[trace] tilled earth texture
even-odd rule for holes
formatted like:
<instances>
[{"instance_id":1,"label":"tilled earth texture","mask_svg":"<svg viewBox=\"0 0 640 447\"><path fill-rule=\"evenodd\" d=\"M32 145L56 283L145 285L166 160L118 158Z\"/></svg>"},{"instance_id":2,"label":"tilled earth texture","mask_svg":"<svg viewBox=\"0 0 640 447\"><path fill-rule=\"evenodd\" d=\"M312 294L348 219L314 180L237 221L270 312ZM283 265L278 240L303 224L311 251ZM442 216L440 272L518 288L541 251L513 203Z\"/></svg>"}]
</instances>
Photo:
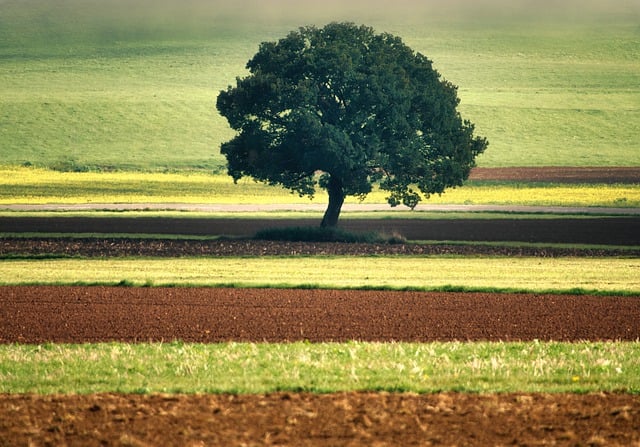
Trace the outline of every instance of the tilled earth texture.
<instances>
[{"instance_id":1,"label":"tilled earth texture","mask_svg":"<svg viewBox=\"0 0 640 447\"><path fill-rule=\"evenodd\" d=\"M640 396L625 394L478 394L444 393L421 395L394 393L339 393L333 394L279 393L264 395L0 395L0 446L167 446L427 446L434 445L457 446L640 446ZM230 341L357 340L393 341L468 340L637 340L640 335L640 297L604 297L540 295L510 295L352 291L45 287L0 287L0 343L89 342L104 340L140 341L177 339L202 342ZM324 244L313 246L243 241L194 242L97 240L2 240L2 255L48 253L89 256L228 255L263 253L293 255L302 253L371 254L383 252L465 253L460 246L371 246ZM506 240L573 242L567 237L581 237L581 242L638 245L638 220L595 220L599 226L566 228L573 223L544 228L541 222L503 222L504 226L478 233L480 224L457 229L468 237L444 237L452 223L442 221L439 232L422 239L485 240L493 233ZM475 170L476 180L511 177L530 181L638 183L638 169L592 170L549 170ZM531 248L521 253L502 248L502 255L555 256L618 255L587 250L563 252L559 249ZM84 231L79 229L7 229L2 222L2 231ZM523 239L508 239L508 235L524 234ZM195 234L203 228L193 221ZM116 232L107 221L106 232ZM140 232L166 232L147 228ZM620 254L638 256L628 251Z\"/></svg>"},{"instance_id":2,"label":"tilled earth texture","mask_svg":"<svg viewBox=\"0 0 640 447\"><path fill-rule=\"evenodd\" d=\"M228 341L269 342L288 342L306 340L311 342L374 341L413 341L418 342L468 340L512 341L547 340L565 341L586 340L637 340L640 336L640 297L628 296L607 297L559 295L332 290L185 288L162 288L29 286L15 287L0 287L0 343L39 343L56 342L75 343L108 341L141 342L181 341L211 343Z\"/></svg>"},{"instance_id":3,"label":"tilled earth texture","mask_svg":"<svg viewBox=\"0 0 640 447\"><path fill-rule=\"evenodd\" d=\"M574 184L591 183L613 184L618 183L640 183L640 167L519 167L485 168L479 167L472 170L469 180L479 180L529 182L574 183Z\"/></svg>"},{"instance_id":4,"label":"tilled earth texture","mask_svg":"<svg viewBox=\"0 0 640 447\"><path fill-rule=\"evenodd\" d=\"M0 444L10 446L52 445L89 446L117 445L122 446L399 446L638 446L640 420L638 399L618 394L562 395L536 394L505 394L483 395L445 393L424 395L373 393L345 393L323 395L300 393L279 393L266 395L153 395L143 396L108 394L73 396L53 396L13 395L3 396L0 402Z\"/></svg>"},{"instance_id":5,"label":"tilled earth texture","mask_svg":"<svg viewBox=\"0 0 640 447\"><path fill-rule=\"evenodd\" d=\"M435 241L483 241L487 242L506 241L552 243L613 245L640 245L640 216L620 217L556 218L538 219L534 218L458 219L346 219L340 224L344 229L357 232L379 232L385 234L399 234L410 240ZM174 234L198 236L223 235L238 237L250 236L265 228L319 226L319 218L278 219L234 218L216 218L110 217L4 217L0 218L0 232L13 233L83 233Z\"/></svg>"}]
</instances>

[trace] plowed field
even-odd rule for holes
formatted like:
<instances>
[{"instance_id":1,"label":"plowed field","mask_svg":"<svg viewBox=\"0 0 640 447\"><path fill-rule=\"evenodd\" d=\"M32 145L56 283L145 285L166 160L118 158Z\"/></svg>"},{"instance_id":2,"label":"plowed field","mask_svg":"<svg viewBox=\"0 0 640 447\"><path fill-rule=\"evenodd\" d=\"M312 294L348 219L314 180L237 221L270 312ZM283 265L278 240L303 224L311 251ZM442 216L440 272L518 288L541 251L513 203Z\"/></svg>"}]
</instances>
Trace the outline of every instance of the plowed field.
<instances>
[{"instance_id":1,"label":"plowed field","mask_svg":"<svg viewBox=\"0 0 640 447\"><path fill-rule=\"evenodd\" d=\"M373 393L305 394L278 393L258 396L240 395L152 395L148 396L107 394L80 396L3 396L0 400L0 445L7 446L240 446L489 446L637 446L640 441L640 403L637 397L613 394L574 395L520 394L477 395L448 393L420 395Z\"/></svg>"},{"instance_id":2,"label":"plowed field","mask_svg":"<svg viewBox=\"0 0 640 447\"><path fill-rule=\"evenodd\" d=\"M640 216L635 216L621 217L561 218L538 219L534 218L466 219L356 219L343 221L340 226L348 231L365 232L376 231L389 234L397 233L411 240L470 241L511 241L579 244L626 245L640 245ZM279 219L270 220L246 218L165 218L143 217L136 218L124 217L13 217L0 217L0 232L85 233L173 234L190 235L224 235L236 237L250 236L265 228L319 226L319 218Z\"/></svg>"},{"instance_id":3,"label":"plowed field","mask_svg":"<svg viewBox=\"0 0 640 447\"><path fill-rule=\"evenodd\" d=\"M582 183L640 183L640 168L636 167L553 167L518 167L496 168L474 168L471 173L470 180L488 180L530 182L573 183L577 184Z\"/></svg>"},{"instance_id":4,"label":"plowed field","mask_svg":"<svg viewBox=\"0 0 640 447\"><path fill-rule=\"evenodd\" d=\"M77 343L107 341L139 342L180 340L194 342L250 341L285 342L304 340L315 342L356 340L365 341L414 341L489 340L493 341L540 340L572 341L579 340L634 340L640 337L640 297L604 297L520 294L445 293L333 290L231 289L91 287L54 287L0 287L0 321L0 343L38 343L53 342Z\"/></svg>"}]
</instances>

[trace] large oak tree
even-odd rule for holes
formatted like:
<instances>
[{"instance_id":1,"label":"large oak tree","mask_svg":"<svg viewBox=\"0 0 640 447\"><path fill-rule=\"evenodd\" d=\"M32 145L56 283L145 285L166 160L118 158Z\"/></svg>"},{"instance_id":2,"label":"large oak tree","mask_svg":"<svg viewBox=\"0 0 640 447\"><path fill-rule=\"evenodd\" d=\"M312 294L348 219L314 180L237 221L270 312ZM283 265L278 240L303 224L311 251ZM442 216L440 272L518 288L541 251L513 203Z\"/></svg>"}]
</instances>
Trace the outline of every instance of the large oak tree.
<instances>
[{"instance_id":1,"label":"large oak tree","mask_svg":"<svg viewBox=\"0 0 640 447\"><path fill-rule=\"evenodd\" d=\"M323 28L305 27L276 42L262 42L257 53L247 64L249 74L219 94L216 107L238 133L233 139L222 144L221 151L227 158L229 173L236 181L245 175L272 185L281 185L302 195L313 196L318 186L328 190L329 202L321 226L336 226L346 195L367 196L375 183L390 193L388 200L391 206L402 204L414 208L422 198L462 184L468 177L476 156L485 150L488 141L473 135L474 124L462 119L458 111L457 87L442 78L428 58L406 46L399 37L388 34L376 34L372 28L346 23L332 23Z\"/></svg>"}]
</instances>

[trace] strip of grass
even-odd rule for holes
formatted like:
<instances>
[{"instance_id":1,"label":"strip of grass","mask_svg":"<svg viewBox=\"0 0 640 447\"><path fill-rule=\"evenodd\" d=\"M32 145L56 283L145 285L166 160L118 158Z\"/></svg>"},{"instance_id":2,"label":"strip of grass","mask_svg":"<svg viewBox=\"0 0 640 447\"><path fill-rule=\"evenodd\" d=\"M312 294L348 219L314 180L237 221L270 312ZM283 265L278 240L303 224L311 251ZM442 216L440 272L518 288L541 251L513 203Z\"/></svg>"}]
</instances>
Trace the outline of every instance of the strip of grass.
<instances>
[{"instance_id":1,"label":"strip of grass","mask_svg":"<svg viewBox=\"0 0 640 447\"><path fill-rule=\"evenodd\" d=\"M81 173L62 173L48 170L28 168L0 168L0 204L27 204L132 203L270 204L288 203L293 204L327 203L327 194L320 190L312 202L307 197L300 197L280 187L271 187L246 179L236 185L229 176L188 173L136 173L128 172L106 173L87 172ZM640 184L618 185L495 184L470 184L463 187L449 190L443 194L430 197L425 203L434 204L477 204L551 206L624 207L640 207ZM386 203L387 192L376 189L362 202L353 197L347 197L347 203Z\"/></svg>"},{"instance_id":2,"label":"strip of grass","mask_svg":"<svg viewBox=\"0 0 640 447\"><path fill-rule=\"evenodd\" d=\"M206 345L173 342L166 344L128 344L116 343L73 345L62 344L32 345L0 345L0 393L93 393L104 392L137 393L167 392L172 393L265 393L279 391L335 392L360 390L417 392L422 393L446 391L479 392L615 392L640 393L640 342L591 342L569 343L544 342L516 343L363 343L359 342L310 344L301 342L288 344L230 343Z\"/></svg>"},{"instance_id":3,"label":"strip of grass","mask_svg":"<svg viewBox=\"0 0 640 447\"><path fill-rule=\"evenodd\" d=\"M143 286L212 286L306 288L377 288L381 289L522 291L568 293L579 293L640 294L640 258L558 258L414 257L400 256L358 257L345 256L333 257L293 257L272 257L136 259L78 259L6 260L0 262L0 285L34 284L93 284Z\"/></svg>"}]
</instances>

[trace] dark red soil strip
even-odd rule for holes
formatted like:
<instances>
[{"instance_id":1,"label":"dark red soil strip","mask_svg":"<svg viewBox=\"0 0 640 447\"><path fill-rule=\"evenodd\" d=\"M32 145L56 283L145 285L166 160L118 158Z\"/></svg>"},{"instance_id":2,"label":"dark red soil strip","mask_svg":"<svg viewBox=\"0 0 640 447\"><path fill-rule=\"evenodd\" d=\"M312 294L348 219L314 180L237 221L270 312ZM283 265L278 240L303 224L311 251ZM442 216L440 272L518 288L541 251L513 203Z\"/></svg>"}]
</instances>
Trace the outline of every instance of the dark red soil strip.
<instances>
[{"instance_id":1,"label":"dark red soil strip","mask_svg":"<svg viewBox=\"0 0 640 447\"><path fill-rule=\"evenodd\" d=\"M132 256L153 257L182 257L205 256L211 257L240 256L346 256L399 255L421 256L434 255L469 255L523 257L605 257L610 256L621 257L640 257L640 248L595 248L518 246L442 244L409 244L319 243L261 241L246 239L192 240L110 238L0 238L0 256L11 257L32 257L36 256L51 257L128 257Z\"/></svg>"},{"instance_id":2,"label":"dark red soil strip","mask_svg":"<svg viewBox=\"0 0 640 447\"><path fill-rule=\"evenodd\" d=\"M583 184L591 183L614 184L635 184L640 183L640 167L509 167L505 168L473 168L469 180L531 182Z\"/></svg>"},{"instance_id":3,"label":"dark red soil strip","mask_svg":"<svg viewBox=\"0 0 640 447\"><path fill-rule=\"evenodd\" d=\"M305 340L316 342L357 340L366 341L412 341L419 342L461 340L553 340L564 341L587 340L636 340L640 338L640 297L607 297L518 294L436 293L365 291L251 289L149 288L104 287L0 287L0 343L86 342L113 341L135 342L180 340L194 342L248 341L287 342Z\"/></svg>"},{"instance_id":4,"label":"dark red soil strip","mask_svg":"<svg viewBox=\"0 0 640 447\"><path fill-rule=\"evenodd\" d=\"M0 446L32 445L115 446L323 446L491 446L511 445L528 446L636 446L640 440L640 397L620 394L552 394L507 394L485 395L448 393L427 395L373 393L343 393L323 395L300 393L277 393L262 396L204 395L154 395L150 396L105 394L82 396L0 396Z\"/></svg>"}]
</instances>

